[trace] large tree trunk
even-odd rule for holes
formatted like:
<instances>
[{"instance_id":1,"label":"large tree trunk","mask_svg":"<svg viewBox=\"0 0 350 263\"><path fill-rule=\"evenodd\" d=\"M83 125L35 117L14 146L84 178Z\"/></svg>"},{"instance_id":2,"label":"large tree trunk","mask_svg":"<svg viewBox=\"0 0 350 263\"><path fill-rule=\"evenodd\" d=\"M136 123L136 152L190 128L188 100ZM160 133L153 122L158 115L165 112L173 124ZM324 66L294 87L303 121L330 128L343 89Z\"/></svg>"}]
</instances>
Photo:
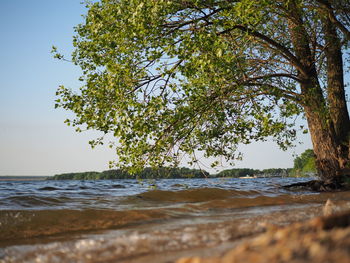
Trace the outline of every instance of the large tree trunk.
<instances>
[{"instance_id":1,"label":"large tree trunk","mask_svg":"<svg viewBox=\"0 0 350 263\"><path fill-rule=\"evenodd\" d=\"M315 69L310 72L310 79L301 84L301 88L303 95L303 99L304 109L310 132L314 152L316 156L316 166L318 175L323 181L332 182L341 182L342 168L340 160L339 143L339 139L335 131L322 90L319 84L316 71Z\"/></svg>"},{"instance_id":2,"label":"large tree trunk","mask_svg":"<svg viewBox=\"0 0 350 263\"><path fill-rule=\"evenodd\" d=\"M342 56L339 42L335 49L331 42L338 40L335 29L329 24L325 24L324 32L327 37L328 47L326 55L327 59L328 87L328 96L327 101L318 80L318 74L315 65L315 59L310 48L310 39L304 27L301 10L300 11L294 1L289 1L290 18L289 23L289 29L296 56L303 66L303 70L298 70L299 78L303 80L300 85L301 89L301 97L310 132L314 150L316 157L316 165L319 177L323 180L329 182L340 182L346 166L349 161L349 146L347 137L349 132L349 118L346 106L344 90L342 62Z\"/></svg>"},{"instance_id":3,"label":"large tree trunk","mask_svg":"<svg viewBox=\"0 0 350 263\"><path fill-rule=\"evenodd\" d=\"M322 180L327 181L341 181L342 169L340 162L338 147L338 141L333 128L329 121L325 117L324 113L319 109L315 109L315 107L305 106L304 108L308 124L313 146L314 152L316 156L316 164L318 175Z\"/></svg>"},{"instance_id":4,"label":"large tree trunk","mask_svg":"<svg viewBox=\"0 0 350 263\"><path fill-rule=\"evenodd\" d=\"M334 127L338 146L340 167L344 170L349 166L349 160L350 154L349 150L350 134L350 124L349 115L346 103L345 92L343 63L340 39L339 39L335 25L331 21L328 16L323 19L323 29L325 36L325 51L327 63L327 87L329 111L331 120Z\"/></svg>"}]
</instances>

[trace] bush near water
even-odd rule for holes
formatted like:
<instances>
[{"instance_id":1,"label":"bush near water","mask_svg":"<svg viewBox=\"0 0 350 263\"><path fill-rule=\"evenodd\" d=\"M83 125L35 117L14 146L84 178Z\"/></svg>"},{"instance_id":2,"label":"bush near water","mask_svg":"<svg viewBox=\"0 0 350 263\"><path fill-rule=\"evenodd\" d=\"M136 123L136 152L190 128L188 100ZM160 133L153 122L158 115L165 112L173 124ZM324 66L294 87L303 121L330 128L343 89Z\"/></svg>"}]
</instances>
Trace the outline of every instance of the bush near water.
<instances>
[{"instance_id":1,"label":"bush near water","mask_svg":"<svg viewBox=\"0 0 350 263\"><path fill-rule=\"evenodd\" d=\"M292 171L291 170L291 175L296 176L301 176L314 175L316 172L315 155L312 149L306 149L301 155L296 157L294 160L294 167Z\"/></svg>"}]
</instances>

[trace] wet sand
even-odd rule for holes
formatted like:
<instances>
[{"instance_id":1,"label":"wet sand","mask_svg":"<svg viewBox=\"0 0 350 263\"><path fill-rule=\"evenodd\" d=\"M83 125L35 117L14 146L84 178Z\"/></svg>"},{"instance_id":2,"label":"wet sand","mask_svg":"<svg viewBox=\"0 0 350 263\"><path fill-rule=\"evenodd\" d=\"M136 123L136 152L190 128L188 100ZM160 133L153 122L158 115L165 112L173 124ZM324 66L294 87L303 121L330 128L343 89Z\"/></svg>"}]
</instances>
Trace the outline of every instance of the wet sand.
<instances>
[{"instance_id":1,"label":"wet sand","mask_svg":"<svg viewBox=\"0 0 350 263\"><path fill-rule=\"evenodd\" d=\"M190 257L183 257L177 260L176 263L227 263L231 262L240 263L252 262L259 263L277 263L282 262L305 263L311 262L318 263L330 262L345 263L350 262L350 211L347 204L341 207L331 202L326 204L321 210L327 216L321 216L305 221L290 224L283 227L273 224L266 225L266 229L263 233L250 238L246 238L232 245L230 249L212 251L212 255L198 253L197 255Z\"/></svg>"}]
</instances>

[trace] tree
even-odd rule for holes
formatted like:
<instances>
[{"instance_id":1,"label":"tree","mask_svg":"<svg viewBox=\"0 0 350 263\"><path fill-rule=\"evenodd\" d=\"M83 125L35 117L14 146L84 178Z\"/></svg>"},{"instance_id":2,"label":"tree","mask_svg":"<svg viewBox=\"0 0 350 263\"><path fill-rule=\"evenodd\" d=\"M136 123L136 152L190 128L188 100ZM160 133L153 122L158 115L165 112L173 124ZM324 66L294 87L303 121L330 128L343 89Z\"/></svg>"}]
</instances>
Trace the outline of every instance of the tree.
<instances>
[{"instance_id":1,"label":"tree","mask_svg":"<svg viewBox=\"0 0 350 263\"><path fill-rule=\"evenodd\" d=\"M72 61L81 67L83 84L78 94L62 86L58 90L57 106L75 112L75 120L66 120L80 131L82 127L113 134L117 139L115 144L119 165L129 167L157 166L166 163L176 163L183 152L194 156L196 151L203 151L206 156L224 156L229 160L237 159L236 145L271 137L284 149L291 145L296 136L295 115L302 115L306 118L313 143L318 173L323 180L338 182L349 164L349 137L350 124L345 92L343 60L350 42L350 3L344 0L126 0L103 0L99 2L87 4L88 10L84 23L77 26ZM103 142L102 138L90 142L93 146ZM61 55L56 52L56 57L62 59Z\"/></svg>"},{"instance_id":2,"label":"tree","mask_svg":"<svg viewBox=\"0 0 350 263\"><path fill-rule=\"evenodd\" d=\"M315 161L315 155L312 149L306 149L301 155L296 157L294 160L293 174L294 173L299 174L304 173L302 174L309 173L314 173L316 172Z\"/></svg>"}]
</instances>

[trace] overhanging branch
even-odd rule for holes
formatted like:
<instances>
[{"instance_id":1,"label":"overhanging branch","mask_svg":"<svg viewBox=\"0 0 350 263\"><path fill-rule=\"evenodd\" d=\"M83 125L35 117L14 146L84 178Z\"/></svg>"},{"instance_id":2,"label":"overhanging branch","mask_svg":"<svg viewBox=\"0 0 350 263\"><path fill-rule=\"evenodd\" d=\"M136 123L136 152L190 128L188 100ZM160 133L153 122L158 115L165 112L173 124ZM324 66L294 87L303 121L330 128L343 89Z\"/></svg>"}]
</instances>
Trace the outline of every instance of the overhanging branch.
<instances>
[{"instance_id":1,"label":"overhanging branch","mask_svg":"<svg viewBox=\"0 0 350 263\"><path fill-rule=\"evenodd\" d=\"M254 30L250 29L245 26L241 25L235 25L235 26L220 32L217 34L226 34L236 29L237 29L261 40L266 43L270 46L274 48L274 50L275 50L279 51L282 56L283 56L302 73L306 76L307 76L307 71L300 61L299 61L297 57L293 55L291 51L287 48L269 37L261 33Z\"/></svg>"}]
</instances>

